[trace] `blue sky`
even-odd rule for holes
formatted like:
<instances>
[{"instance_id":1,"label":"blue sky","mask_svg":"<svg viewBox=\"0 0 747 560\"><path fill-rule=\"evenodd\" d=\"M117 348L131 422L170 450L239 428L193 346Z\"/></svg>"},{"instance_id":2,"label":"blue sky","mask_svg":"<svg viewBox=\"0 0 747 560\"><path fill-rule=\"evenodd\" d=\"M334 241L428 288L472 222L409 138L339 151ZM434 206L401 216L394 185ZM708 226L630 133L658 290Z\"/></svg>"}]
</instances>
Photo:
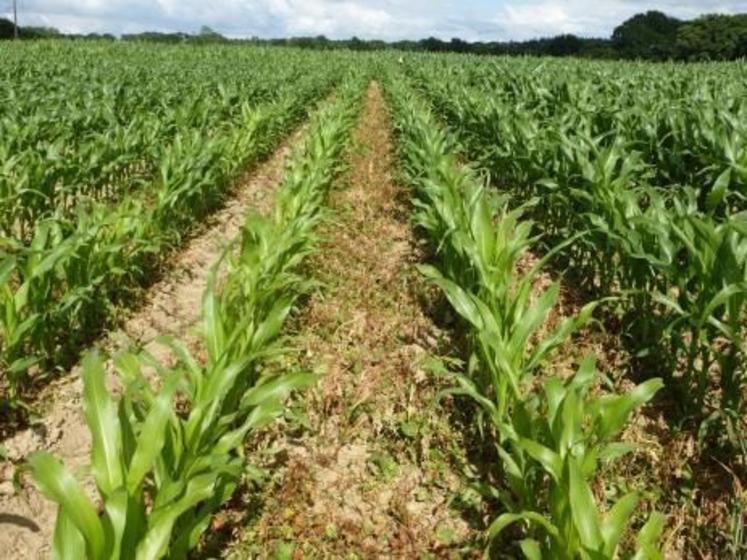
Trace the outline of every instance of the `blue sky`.
<instances>
[{"instance_id":1,"label":"blue sky","mask_svg":"<svg viewBox=\"0 0 747 560\"><path fill-rule=\"evenodd\" d=\"M19 24L53 26L67 32L110 32L116 34L149 30L194 32L205 24L231 37L251 36L272 37L325 34L333 38L346 38L354 35L364 38L396 39L435 36L446 39L456 36L469 40L495 40L522 39L566 33L590 36L608 36L616 25L633 14L650 9L657 9L682 18L691 18L704 13L719 12L724 13L747 12L747 0L492 0L143 0L19 0ZM0 15L9 16L12 0L0 0Z\"/></svg>"}]
</instances>

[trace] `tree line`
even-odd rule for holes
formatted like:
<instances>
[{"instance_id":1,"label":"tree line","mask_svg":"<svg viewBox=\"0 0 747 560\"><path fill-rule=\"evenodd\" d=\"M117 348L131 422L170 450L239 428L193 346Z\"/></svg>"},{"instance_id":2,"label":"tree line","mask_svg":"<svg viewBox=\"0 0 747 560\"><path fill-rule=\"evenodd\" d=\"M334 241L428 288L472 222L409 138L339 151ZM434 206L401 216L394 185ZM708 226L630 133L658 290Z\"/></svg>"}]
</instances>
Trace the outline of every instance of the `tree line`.
<instances>
[{"instance_id":1,"label":"tree line","mask_svg":"<svg viewBox=\"0 0 747 560\"><path fill-rule=\"evenodd\" d=\"M610 38L587 38L569 34L524 41L469 42L456 38L446 41L433 37L416 41L410 40L387 42L379 40L365 40L355 37L343 40L333 40L324 36L271 39L228 39L206 26L197 34L149 32L122 35L119 39L125 41L148 41L170 43L204 43L227 42L288 46L316 49L337 49L368 50L395 49L409 51L450 52L496 55L568 56L611 59L678 60L732 60L747 57L747 14L728 15L712 14L686 21L671 17L659 11L650 11L634 16L615 28ZM109 40L117 40L116 36L108 34L65 35L53 28L21 27L20 32L21 39L58 38ZM0 38L13 38L13 23L0 18Z\"/></svg>"}]
</instances>

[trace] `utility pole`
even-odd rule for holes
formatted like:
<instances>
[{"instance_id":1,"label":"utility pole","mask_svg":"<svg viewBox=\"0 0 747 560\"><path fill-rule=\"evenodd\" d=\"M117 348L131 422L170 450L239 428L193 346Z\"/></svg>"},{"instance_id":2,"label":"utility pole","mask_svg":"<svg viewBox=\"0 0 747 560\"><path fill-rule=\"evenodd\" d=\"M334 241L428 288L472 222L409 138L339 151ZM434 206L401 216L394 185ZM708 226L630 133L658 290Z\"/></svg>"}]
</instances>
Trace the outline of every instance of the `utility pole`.
<instances>
[{"instance_id":1,"label":"utility pole","mask_svg":"<svg viewBox=\"0 0 747 560\"><path fill-rule=\"evenodd\" d=\"M13 7L14 29L14 39L18 41L19 35L18 27L17 10L17 0L13 0Z\"/></svg>"}]
</instances>

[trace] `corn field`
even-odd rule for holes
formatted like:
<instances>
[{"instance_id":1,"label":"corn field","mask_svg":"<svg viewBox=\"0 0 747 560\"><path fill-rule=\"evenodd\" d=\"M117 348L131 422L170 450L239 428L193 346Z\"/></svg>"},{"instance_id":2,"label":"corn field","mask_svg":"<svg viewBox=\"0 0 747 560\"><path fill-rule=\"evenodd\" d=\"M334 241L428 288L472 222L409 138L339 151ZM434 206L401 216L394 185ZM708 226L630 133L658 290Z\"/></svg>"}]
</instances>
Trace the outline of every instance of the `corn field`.
<instances>
[{"instance_id":1,"label":"corn field","mask_svg":"<svg viewBox=\"0 0 747 560\"><path fill-rule=\"evenodd\" d=\"M259 469L251 447L286 430L288 441L311 429L304 401L331 411L323 366L310 371L290 365L304 343L295 335L310 301L335 289L315 279L314 262L326 251L339 251L324 229L337 219L332 199L358 156L373 170L377 158L350 137L374 88L381 87L389 121L357 125L391 128L397 169L386 170L404 188L407 225L417 240L419 261L408 264L420 288L424 309L448 334L448 346L420 360L435 396L421 414L444 413L469 452L457 472L465 491L446 500L454 516L470 513L471 539L422 551L422 557L564 559L742 558L747 552L747 182L747 67L744 63L656 64L418 54L333 52L242 46L171 46L50 41L0 47L0 421L7 437L34 424L56 384L75 375L81 378L80 411L90 438L90 459L83 469L72 468L43 445L11 461L13 487L31 486L58 508L48 551L55 559L192 558ZM284 142L294 142L268 213L247 208L242 227L212 263L194 332L157 339L171 358L165 361L136 344L111 356L103 338L142 302L158 278L169 275L170 260ZM379 426L376 439L399 438L424 473L426 444L405 430ZM690 450L671 479L661 474L684 441ZM377 557L359 553L353 537L344 540L352 558ZM307 534L282 528L289 546ZM717 512L708 528L698 520L706 508ZM327 525L323 539L335 540L340 527ZM318 557L297 547L293 559ZM326 359L308 350L303 362ZM365 401L353 396L349 416ZM336 329L354 329L340 317Z\"/></svg>"},{"instance_id":2,"label":"corn field","mask_svg":"<svg viewBox=\"0 0 747 560\"><path fill-rule=\"evenodd\" d=\"M545 250L570 238L575 240L561 250L562 264L591 298L618 297L610 312L631 351L642 360L641 368L662 375L681 401L683 418L710 426L736 448L744 448L744 407L747 382L745 367L745 306L747 291L747 152L745 138L744 64L662 68L667 79L653 76L658 67L634 66L625 79L611 79L609 64L596 67L556 65L556 69L537 62L520 70L512 67L512 81L496 79L508 70L491 64L482 70L475 66L456 79L434 80L423 73L417 79L420 90L431 99L500 188L515 193L515 202L537 201L531 215L540 224Z\"/></svg>"},{"instance_id":3,"label":"corn field","mask_svg":"<svg viewBox=\"0 0 747 560\"><path fill-rule=\"evenodd\" d=\"M136 48L110 52L104 47L82 50L59 45L41 48L31 45L4 57L3 112L0 116L3 249L2 282L2 345L0 352L7 404L18 406L18 396L34 377L71 364L80 349L111 321L118 303L132 298L156 275L165 255L221 201L237 172L255 164L305 115L308 106L328 92L339 77L334 68L310 68L303 56L284 62L279 73L277 59L267 51L205 52L186 74L179 60L180 50ZM122 56L135 58L122 70ZM70 75L71 66L84 74Z\"/></svg>"}]
</instances>

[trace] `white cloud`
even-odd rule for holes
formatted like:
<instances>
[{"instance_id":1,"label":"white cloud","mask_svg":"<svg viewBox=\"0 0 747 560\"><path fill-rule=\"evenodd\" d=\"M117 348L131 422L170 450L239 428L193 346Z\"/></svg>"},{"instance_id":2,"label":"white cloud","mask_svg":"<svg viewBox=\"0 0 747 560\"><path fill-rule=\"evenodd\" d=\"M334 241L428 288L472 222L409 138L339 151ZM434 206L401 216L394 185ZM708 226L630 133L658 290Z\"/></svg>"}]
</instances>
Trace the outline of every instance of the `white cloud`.
<instances>
[{"instance_id":1,"label":"white cloud","mask_svg":"<svg viewBox=\"0 0 747 560\"><path fill-rule=\"evenodd\" d=\"M343 36L360 35L368 37L379 36L388 33L396 23L393 15L384 8L374 5L366 5L362 2L344 1L333 2L321 0L268 0L267 6L271 15L281 20L284 30L291 35L324 34L334 36Z\"/></svg>"},{"instance_id":2,"label":"white cloud","mask_svg":"<svg viewBox=\"0 0 747 560\"><path fill-rule=\"evenodd\" d=\"M706 13L733 13L747 11L747 0L661 0L657 1L635 0L566 0L562 2L548 0L507 2L495 11L491 21L502 28L507 36L514 39L526 39L565 33L571 33L580 35L605 37L610 35L613 28L635 14L651 10L658 10L683 19L690 19Z\"/></svg>"},{"instance_id":3,"label":"white cloud","mask_svg":"<svg viewBox=\"0 0 747 560\"><path fill-rule=\"evenodd\" d=\"M457 36L469 40L493 40L522 39L566 33L594 36L608 36L616 25L636 13L651 9L658 9L682 18L690 18L705 12L730 12L747 11L747 0L429 0L123 0L18 0L21 24L54 26L68 32L109 32L118 33L150 30L194 32L206 24L230 36L257 36L266 37L324 34L334 38L351 37L395 39L434 36L446 39ZM8 0L0 0L0 11L4 5Z\"/></svg>"},{"instance_id":4,"label":"white cloud","mask_svg":"<svg viewBox=\"0 0 747 560\"><path fill-rule=\"evenodd\" d=\"M585 31L579 17L574 14L561 4L549 2L515 6L511 5L504 7L499 16L495 21L505 27L509 31L512 38L524 39L551 34L570 33L578 34Z\"/></svg>"}]
</instances>

